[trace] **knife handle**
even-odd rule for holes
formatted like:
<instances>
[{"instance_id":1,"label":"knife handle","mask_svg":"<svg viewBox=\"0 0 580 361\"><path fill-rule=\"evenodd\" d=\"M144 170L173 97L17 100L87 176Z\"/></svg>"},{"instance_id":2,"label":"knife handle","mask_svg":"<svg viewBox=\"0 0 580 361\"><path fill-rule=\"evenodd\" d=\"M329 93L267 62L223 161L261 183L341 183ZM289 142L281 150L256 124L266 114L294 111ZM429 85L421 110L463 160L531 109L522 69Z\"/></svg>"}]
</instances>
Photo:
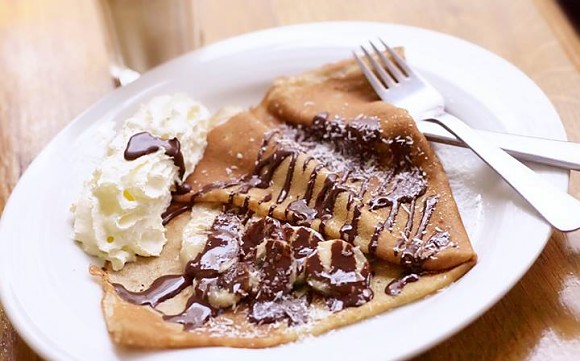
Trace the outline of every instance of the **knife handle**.
<instances>
[{"instance_id":1,"label":"knife handle","mask_svg":"<svg viewBox=\"0 0 580 361\"><path fill-rule=\"evenodd\" d=\"M532 162L570 170L580 170L580 143L548 139L544 138L519 135L497 132L482 130L477 130L478 133L487 139L493 144L521 161L528 161ZM428 140L440 143L466 147L464 143L440 125L440 124L423 121L418 121L417 124L420 131L425 135Z\"/></svg>"}]
</instances>

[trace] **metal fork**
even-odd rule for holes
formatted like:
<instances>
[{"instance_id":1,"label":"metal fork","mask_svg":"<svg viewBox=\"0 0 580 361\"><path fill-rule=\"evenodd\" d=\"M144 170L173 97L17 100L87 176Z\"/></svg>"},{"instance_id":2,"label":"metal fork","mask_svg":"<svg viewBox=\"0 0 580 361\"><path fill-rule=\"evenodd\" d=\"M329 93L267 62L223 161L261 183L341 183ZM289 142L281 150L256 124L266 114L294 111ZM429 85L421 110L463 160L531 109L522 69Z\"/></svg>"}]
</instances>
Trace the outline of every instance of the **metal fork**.
<instances>
[{"instance_id":1,"label":"metal fork","mask_svg":"<svg viewBox=\"0 0 580 361\"><path fill-rule=\"evenodd\" d=\"M386 56L376 45L370 42L374 56L365 48L361 46L369 67L357 54L353 52L355 59L369 82L381 99L385 101L407 109L413 109L411 116L441 125L464 143L480 158L493 169L555 228L561 231L572 231L580 228L580 202L570 195L558 189L540 177L536 173L501 149L491 144L489 140L483 137L476 131L459 119L445 112L443 96L429 84L394 51L381 40L383 46L390 57Z\"/></svg>"}]
</instances>

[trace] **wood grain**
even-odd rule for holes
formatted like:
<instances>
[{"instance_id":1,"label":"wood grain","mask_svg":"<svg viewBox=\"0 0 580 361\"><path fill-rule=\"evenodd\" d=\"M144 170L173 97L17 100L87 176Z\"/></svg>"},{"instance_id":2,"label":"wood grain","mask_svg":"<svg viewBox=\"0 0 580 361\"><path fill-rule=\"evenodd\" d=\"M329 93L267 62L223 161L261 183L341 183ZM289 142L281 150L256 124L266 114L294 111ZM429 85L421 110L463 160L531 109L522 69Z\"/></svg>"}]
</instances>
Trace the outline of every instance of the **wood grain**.
<instances>
[{"instance_id":1,"label":"wood grain","mask_svg":"<svg viewBox=\"0 0 580 361\"><path fill-rule=\"evenodd\" d=\"M561 43L563 48L567 53L574 65L580 70L580 36L579 32L580 26L580 4L574 0L535 0L539 9L547 19L554 33ZM575 14L570 12L575 10ZM576 24L572 23L574 20Z\"/></svg>"},{"instance_id":2,"label":"wood grain","mask_svg":"<svg viewBox=\"0 0 580 361\"><path fill-rule=\"evenodd\" d=\"M580 76L578 67L579 49L568 24L552 0L471 0L366 0L362 1L336 0L309 1L305 0L200 0L193 3L196 44L202 45L242 33L279 25L325 20L360 20L392 22L422 27L454 35L489 49L519 67L537 83L556 106L571 140L580 141ZM108 59L103 43L103 34L93 2L73 0L0 0L0 212L23 170L48 141L77 114L111 89L113 84L108 75ZM564 235L556 231L538 260L527 274L496 306L455 336L416 358L429 360L575 360L580 354L580 231ZM37 360L36 356L17 335L0 309L0 360ZM570 192L580 199L580 177L573 173Z\"/></svg>"},{"instance_id":3,"label":"wood grain","mask_svg":"<svg viewBox=\"0 0 580 361\"><path fill-rule=\"evenodd\" d=\"M95 17L95 8L91 2L70 0L48 2L41 0L11 1L0 1L0 213L4 208L8 196L22 173L31 161L53 136L81 111L114 87L108 73L108 58L103 45L102 33ZM35 360L38 358L17 335L0 308L0 360Z\"/></svg>"}]
</instances>

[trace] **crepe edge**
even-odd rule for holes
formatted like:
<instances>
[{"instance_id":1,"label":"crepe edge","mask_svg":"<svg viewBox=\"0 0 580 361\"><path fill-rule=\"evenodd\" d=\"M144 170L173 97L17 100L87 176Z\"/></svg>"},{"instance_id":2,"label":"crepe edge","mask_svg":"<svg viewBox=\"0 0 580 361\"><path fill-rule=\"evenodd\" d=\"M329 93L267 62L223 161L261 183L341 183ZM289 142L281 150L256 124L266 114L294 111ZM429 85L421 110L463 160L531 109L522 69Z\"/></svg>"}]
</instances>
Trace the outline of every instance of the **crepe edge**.
<instances>
[{"instance_id":1,"label":"crepe edge","mask_svg":"<svg viewBox=\"0 0 580 361\"><path fill-rule=\"evenodd\" d=\"M250 337L219 335L212 333L211 329L203 328L193 331L184 331L181 325L164 321L161 313L148 306L142 306L128 303L118 296L105 270L93 265L89 270L91 274L99 279L103 290L101 305L108 331L115 344L133 349L171 349L180 348L222 346L238 348L266 348L296 341L311 336L317 336L337 328L346 326L382 313L390 309L413 302L447 287L462 276L477 263L473 259L465 263L444 272L422 277L420 281L408 284L398 296L377 295L374 300L359 307L353 307L342 310L314 323L307 331L285 327L273 329L265 335Z\"/></svg>"}]
</instances>

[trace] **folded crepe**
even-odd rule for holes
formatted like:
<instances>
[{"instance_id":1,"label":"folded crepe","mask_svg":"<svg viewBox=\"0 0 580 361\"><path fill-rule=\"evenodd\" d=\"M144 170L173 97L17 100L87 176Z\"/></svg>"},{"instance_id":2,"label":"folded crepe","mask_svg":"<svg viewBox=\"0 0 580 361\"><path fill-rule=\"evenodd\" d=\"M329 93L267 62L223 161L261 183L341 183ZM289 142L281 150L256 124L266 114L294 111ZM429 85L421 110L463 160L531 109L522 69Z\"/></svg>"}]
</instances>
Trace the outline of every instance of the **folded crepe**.
<instances>
[{"instance_id":1,"label":"folded crepe","mask_svg":"<svg viewBox=\"0 0 580 361\"><path fill-rule=\"evenodd\" d=\"M176 197L167 214L167 244L159 259L141 259L118 272L93 267L90 272L101 277L104 291L102 306L110 334L116 343L129 346L159 348L209 346L268 347L296 340L307 335L316 335L353 323L426 296L456 281L475 264L476 258L461 220L444 171L435 154L406 111L380 101L354 62L349 60L329 65L301 75L277 79L259 105L236 115L210 132L204 156L187 181L192 190L188 195ZM234 305L216 309L200 298L202 286L207 278L193 280L184 276L190 268L200 272L200 257L185 263L179 259L184 230L206 207L219 214L205 231L207 239L203 253L226 244L237 253L230 259L239 274L248 267L258 267L264 283L236 290ZM290 286L280 286L266 277L272 262L279 268L286 258L295 262L306 249L308 256L286 273ZM142 300L153 293L167 274L171 276L173 291L155 299ZM312 248L297 248L300 231L305 235ZM352 272L342 272L339 266L352 261ZM338 273L348 276L356 275L356 280L335 280ZM245 251L251 236L261 239ZM324 262L322 254L331 249L329 258ZM240 234L232 235L231 226Z\"/></svg>"}]
</instances>

